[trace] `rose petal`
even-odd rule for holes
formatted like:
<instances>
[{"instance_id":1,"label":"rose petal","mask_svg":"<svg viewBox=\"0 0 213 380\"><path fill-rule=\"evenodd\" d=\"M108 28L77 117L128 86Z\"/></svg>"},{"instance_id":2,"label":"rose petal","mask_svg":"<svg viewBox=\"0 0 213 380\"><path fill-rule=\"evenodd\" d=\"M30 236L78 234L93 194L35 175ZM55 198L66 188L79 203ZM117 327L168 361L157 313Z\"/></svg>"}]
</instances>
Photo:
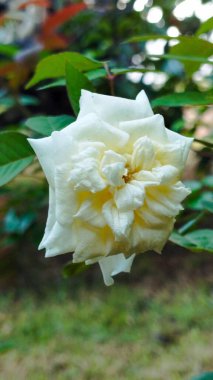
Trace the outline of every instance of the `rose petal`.
<instances>
[{"instance_id":1,"label":"rose petal","mask_svg":"<svg viewBox=\"0 0 213 380\"><path fill-rule=\"evenodd\" d=\"M83 141L96 142L102 142L110 149L114 149L116 150L121 147L125 146L129 139L129 135L124 131L119 130L119 129L114 127L114 124L111 125L107 123L100 118L94 113L89 113L84 117L79 119L74 123L71 124L68 128L72 136L79 142Z\"/></svg>"},{"instance_id":2,"label":"rose petal","mask_svg":"<svg viewBox=\"0 0 213 380\"><path fill-rule=\"evenodd\" d=\"M138 223L134 223L132 230L131 237L130 235L132 249L134 249L137 254L149 251L149 250L153 250L158 253L162 253L161 252L172 230L173 226L173 220L170 220L170 221L166 223L161 225L161 228L153 228L153 226L150 228L146 227L142 224Z\"/></svg>"},{"instance_id":3,"label":"rose petal","mask_svg":"<svg viewBox=\"0 0 213 380\"><path fill-rule=\"evenodd\" d=\"M73 166L68 176L67 176L69 183L70 181L75 190L85 190L90 191L93 193L103 190L106 186L106 183L102 177L101 177L99 169L100 163L98 158L100 154L99 149L93 145L88 147L84 150L80 151L76 156L72 157L72 162L71 160Z\"/></svg>"},{"instance_id":4,"label":"rose petal","mask_svg":"<svg viewBox=\"0 0 213 380\"><path fill-rule=\"evenodd\" d=\"M115 191L114 199L116 204L117 208L122 211L129 211L134 210L142 206L144 202L145 193L143 184L138 181L131 181L131 183L128 183L120 189Z\"/></svg>"},{"instance_id":5,"label":"rose petal","mask_svg":"<svg viewBox=\"0 0 213 380\"><path fill-rule=\"evenodd\" d=\"M175 191L175 187L171 187L173 191L169 192L170 188L168 186L167 189L162 186L163 187L148 189L147 192L146 203L149 209L154 213L158 215L173 217L175 217L179 212L179 211L183 209L182 205L178 202L175 200L174 195L178 196L177 195ZM179 196L182 201L189 193L188 189L187 189L183 187L179 187Z\"/></svg>"},{"instance_id":6,"label":"rose petal","mask_svg":"<svg viewBox=\"0 0 213 380\"><path fill-rule=\"evenodd\" d=\"M146 207L139 208L141 209L136 210L136 214L141 218L142 218L143 221L150 226L160 226L162 229L162 224L167 222L168 221L168 217L162 216L163 215L158 215L158 216L154 214Z\"/></svg>"},{"instance_id":7,"label":"rose petal","mask_svg":"<svg viewBox=\"0 0 213 380\"><path fill-rule=\"evenodd\" d=\"M172 131L168 129L166 129L166 132L168 137L168 141L171 143L176 143L180 142L182 144L183 148L182 161L181 159L180 165L183 167L185 165L189 152L191 145L194 139L192 138L186 137Z\"/></svg>"},{"instance_id":8,"label":"rose petal","mask_svg":"<svg viewBox=\"0 0 213 380\"><path fill-rule=\"evenodd\" d=\"M65 165L56 168L55 173L55 199L56 215L56 219L59 223L64 224L71 224L73 220L73 216L76 212L78 207L76 194L73 190L73 188L67 179L69 175L70 171L69 166Z\"/></svg>"},{"instance_id":9,"label":"rose petal","mask_svg":"<svg viewBox=\"0 0 213 380\"><path fill-rule=\"evenodd\" d=\"M160 163L158 164L163 166L169 164L179 169L179 172L181 172L185 163L183 160L185 145L185 144L179 141L178 142L174 141L173 143L164 144L160 144L156 142L154 144L155 149L156 161Z\"/></svg>"},{"instance_id":10,"label":"rose petal","mask_svg":"<svg viewBox=\"0 0 213 380\"><path fill-rule=\"evenodd\" d=\"M78 211L74 216L74 218L76 218L88 223L96 227L104 227L106 224L106 222L102 214L102 210L97 208L97 207L96 203L91 201L92 200L87 200L81 204L81 206Z\"/></svg>"},{"instance_id":11,"label":"rose petal","mask_svg":"<svg viewBox=\"0 0 213 380\"><path fill-rule=\"evenodd\" d=\"M126 168L125 170L126 161L127 161L125 157L112 151L113 150L109 150L104 153L104 156L101 162L101 170L103 174L107 180L108 183L113 186L120 186L124 184L124 181L122 177L126 174L127 170Z\"/></svg>"},{"instance_id":12,"label":"rose petal","mask_svg":"<svg viewBox=\"0 0 213 380\"><path fill-rule=\"evenodd\" d=\"M46 252L45 257L50 257L63 254L65 253L72 252L75 250L76 242L76 232L73 226L63 225L63 226L56 222L53 227L49 234L48 238L46 239L45 244Z\"/></svg>"},{"instance_id":13,"label":"rose petal","mask_svg":"<svg viewBox=\"0 0 213 380\"><path fill-rule=\"evenodd\" d=\"M96 228L91 226L89 226L85 223L80 225L76 224L76 241L77 239L75 250L73 257L73 262L81 262L90 259L97 258L101 256L106 256L110 253L112 246L113 242L112 235L110 232L109 227L100 228Z\"/></svg>"},{"instance_id":14,"label":"rose petal","mask_svg":"<svg viewBox=\"0 0 213 380\"><path fill-rule=\"evenodd\" d=\"M57 131L53 132L51 136L39 139L28 139L29 142L36 154L43 169L48 181L50 185L54 188L55 180L54 178L55 174L55 166L63 164L70 161L70 153L72 152L74 153L76 148L76 144L73 139L65 128L65 129L59 132Z\"/></svg>"},{"instance_id":15,"label":"rose petal","mask_svg":"<svg viewBox=\"0 0 213 380\"><path fill-rule=\"evenodd\" d=\"M123 212L117 209L117 208L113 202L114 201L109 201L104 204L102 211L103 209L103 214L106 221L112 230L116 241L118 240L127 239L130 232L131 228L134 218L134 212L132 211L127 211Z\"/></svg>"},{"instance_id":16,"label":"rose petal","mask_svg":"<svg viewBox=\"0 0 213 380\"><path fill-rule=\"evenodd\" d=\"M55 210L55 195L54 191L50 185L49 190L49 204L47 220L45 230L45 232L41 242L39 246L39 250L45 248L45 244L54 225L56 221Z\"/></svg>"},{"instance_id":17,"label":"rose petal","mask_svg":"<svg viewBox=\"0 0 213 380\"><path fill-rule=\"evenodd\" d=\"M148 137L152 140L159 142L164 143L168 142L168 138L164 124L164 120L162 116L158 114L151 116L144 119L140 119L138 120L121 122L119 125L120 129L125 132L129 134L130 138L129 139L129 145L133 144L140 138L144 136Z\"/></svg>"},{"instance_id":18,"label":"rose petal","mask_svg":"<svg viewBox=\"0 0 213 380\"><path fill-rule=\"evenodd\" d=\"M141 170L139 169L149 170L153 167L155 160L155 153L154 148L152 142L149 137L143 136L135 142L133 148L133 152L131 162L131 166L133 170Z\"/></svg>"},{"instance_id":19,"label":"rose petal","mask_svg":"<svg viewBox=\"0 0 213 380\"><path fill-rule=\"evenodd\" d=\"M126 259L124 255L122 254L123 253L112 256L105 257L98 261L102 272L105 285L109 286L113 284L114 282L113 278L112 277L119 273L124 272L129 273L135 256L134 254L130 256L130 257Z\"/></svg>"},{"instance_id":20,"label":"rose petal","mask_svg":"<svg viewBox=\"0 0 213 380\"><path fill-rule=\"evenodd\" d=\"M179 172L177 168L171 165L165 165L153 169L152 172L152 173L156 178L159 182L161 184L169 184L172 182L177 182Z\"/></svg>"},{"instance_id":21,"label":"rose petal","mask_svg":"<svg viewBox=\"0 0 213 380\"><path fill-rule=\"evenodd\" d=\"M148 117L154 115L152 110L148 99L144 91L140 92L135 100L131 100L123 98L109 96L92 93L83 89L81 93L80 104L80 112L77 119L79 119L91 112L96 113L100 118L108 123L117 127L121 121L127 121L139 119Z\"/></svg>"}]
</instances>

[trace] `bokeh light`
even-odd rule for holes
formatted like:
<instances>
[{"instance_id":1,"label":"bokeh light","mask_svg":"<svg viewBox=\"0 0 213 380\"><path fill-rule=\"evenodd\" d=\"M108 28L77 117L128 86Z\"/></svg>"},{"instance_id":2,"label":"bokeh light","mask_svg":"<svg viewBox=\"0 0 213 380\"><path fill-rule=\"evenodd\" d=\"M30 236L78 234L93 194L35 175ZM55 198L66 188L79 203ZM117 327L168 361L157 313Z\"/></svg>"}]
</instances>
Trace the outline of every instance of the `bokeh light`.
<instances>
[{"instance_id":1,"label":"bokeh light","mask_svg":"<svg viewBox=\"0 0 213 380\"><path fill-rule=\"evenodd\" d=\"M206 21L213 13L213 2L208 2L204 4L202 4L201 0L184 0L175 7L173 11L173 15L179 20L181 21L185 19L194 15L202 21Z\"/></svg>"},{"instance_id":2,"label":"bokeh light","mask_svg":"<svg viewBox=\"0 0 213 380\"><path fill-rule=\"evenodd\" d=\"M150 23L157 23L161 20L163 16L163 12L161 7L157 6L155 6L151 8L150 9L147 15L147 21Z\"/></svg>"}]
</instances>

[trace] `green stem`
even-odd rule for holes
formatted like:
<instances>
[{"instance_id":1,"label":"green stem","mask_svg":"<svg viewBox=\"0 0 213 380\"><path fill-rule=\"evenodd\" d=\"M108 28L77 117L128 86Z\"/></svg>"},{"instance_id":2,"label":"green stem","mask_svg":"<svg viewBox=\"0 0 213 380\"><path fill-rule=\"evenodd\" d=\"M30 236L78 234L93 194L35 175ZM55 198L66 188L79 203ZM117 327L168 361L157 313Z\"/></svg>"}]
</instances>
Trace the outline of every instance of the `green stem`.
<instances>
[{"instance_id":1,"label":"green stem","mask_svg":"<svg viewBox=\"0 0 213 380\"><path fill-rule=\"evenodd\" d=\"M109 67L107 63L107 62L104 63L104 67L105 69L107 74L107 78L109 82L110 90L112 96L115 96L114 85L114 75L111 74L110 71Z\"/></svg>"},{"instance_id":2,"label":"green stem","mask_svg":"<svg viewBox=\"0 0 213 380\"><path fill-rule=\"evenodd\" d=\"M194 141L199 143L207 147L213 148L213 143L209 142L208 142L204 140L196 139L195 137Z\"/></svg>"}]
</instances>

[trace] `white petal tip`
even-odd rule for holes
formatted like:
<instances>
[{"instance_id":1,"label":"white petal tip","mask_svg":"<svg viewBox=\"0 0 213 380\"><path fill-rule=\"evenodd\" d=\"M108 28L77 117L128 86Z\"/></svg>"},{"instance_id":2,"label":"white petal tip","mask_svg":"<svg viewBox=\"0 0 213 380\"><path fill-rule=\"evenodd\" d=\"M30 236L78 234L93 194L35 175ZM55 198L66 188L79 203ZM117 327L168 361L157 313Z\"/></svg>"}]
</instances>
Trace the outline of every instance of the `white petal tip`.
<instances>
[{"instance_id":1,"label":"white petal tip","mask_svg":"<svg viewBox=\"0 0 213 380\"><path fill-rule=\"evenodd\" d=\"M116 275L119 273L124 272L128 273L130 272L133 260L134 260L135 254L131 255L127 260L123 254L117 254L117 255L105 257L103 259L99 260L99 264L102 272L105 285L109 286L113 284L115 280L111 277Z\"/></svg>"}]
</instances>

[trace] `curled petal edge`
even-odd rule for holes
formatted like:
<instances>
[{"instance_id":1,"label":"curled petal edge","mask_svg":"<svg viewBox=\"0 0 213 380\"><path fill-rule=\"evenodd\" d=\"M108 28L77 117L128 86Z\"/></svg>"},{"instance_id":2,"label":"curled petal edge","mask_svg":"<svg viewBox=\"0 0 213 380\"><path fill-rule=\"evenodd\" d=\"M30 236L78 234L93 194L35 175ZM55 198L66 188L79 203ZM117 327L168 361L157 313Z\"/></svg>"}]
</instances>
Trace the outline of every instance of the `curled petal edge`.
<instances>
[{"instance_id":1,"label":"curled petal edge","mask_svg":"<svg viewBox=\"0 0 213 380\"><path fill-rule=\"evenodd\" d=\"M114 280L112 277L122 272L124 272L129 273L131 269L132 264L135 257L135 254L131 255L130 257L126 259L124 255L123 253L112 256L105 257L98 261L103 277L105 285L109 286L114 284Z\"/></svg>"}]
</instances>

